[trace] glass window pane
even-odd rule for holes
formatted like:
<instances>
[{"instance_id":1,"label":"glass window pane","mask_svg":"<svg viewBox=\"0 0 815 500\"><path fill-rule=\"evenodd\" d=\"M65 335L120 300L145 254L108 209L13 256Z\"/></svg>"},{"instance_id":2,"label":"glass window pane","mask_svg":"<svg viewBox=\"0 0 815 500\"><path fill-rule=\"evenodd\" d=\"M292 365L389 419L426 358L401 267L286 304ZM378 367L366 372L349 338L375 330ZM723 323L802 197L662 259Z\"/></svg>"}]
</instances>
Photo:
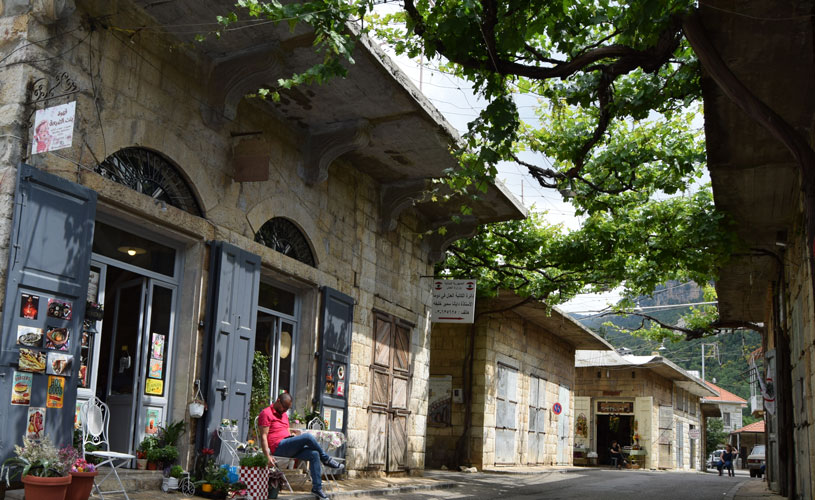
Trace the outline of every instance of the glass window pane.
<instances>
[{"instance_id":1,"label":"glass window pane","mask_svg":"<svg viewBox=\"0 0 815 500\"><path fill-rule=\"evenodd\" d=\"M281 289L267 283L261 282L259 290L258 306L292 316L293 316L295 311L295 294Z\"/></svg>"},{"instance_id":2,"label":"glass window pane","mask_svg":"<svg viewBox=\"0 0 815 500\"><path fill-rule=\"evenodd\" d=\"M171 248L100 222L96 222L93 245L93 252L113 259L168 276L174 276L175 250Z\"/></svg>"},{"instance_id":3,"label":"glass window pane","mask_svg":"<svg viewBox=\"0 0 815 500\"><path fill-rule=\"evenodd\" d=\"M292 324L285 321L281 323L281 328L279 344L280 344L278 362L278 391L285 390L291 393L292 389L291 385L292 377L292 360L294 356L293 347L296 343L294 337L294 328Z\"/></svg>"},{"instance_id":4,"label":"glass window pane","mask_svg":"<svg viewBox=\"0 0 815 500\"><path fill-rule=\"evenodd\" d=\"M170 341L170 332L172 308L172 300L173 290L159 286L154 286L151 308L150 327L147 374L145 386L145 395L163 396L166 390L166 382L167 372L166 367L168 346Z\"/></svg>"}]
</instances>

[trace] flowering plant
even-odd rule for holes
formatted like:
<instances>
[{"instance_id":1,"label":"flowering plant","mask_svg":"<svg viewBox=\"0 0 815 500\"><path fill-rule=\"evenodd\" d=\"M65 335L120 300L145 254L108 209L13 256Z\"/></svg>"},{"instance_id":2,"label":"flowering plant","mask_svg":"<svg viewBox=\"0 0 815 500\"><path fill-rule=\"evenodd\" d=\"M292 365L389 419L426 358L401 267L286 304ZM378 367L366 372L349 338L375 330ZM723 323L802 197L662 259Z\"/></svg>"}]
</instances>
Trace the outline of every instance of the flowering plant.
<instances>
[{"instance_id":1,"label":"flowering plant","mask_svg":"<svg viewBox=\"0 0 815 500\"><path fill-rule=\"evenodd\" d=\"M93 464L88 462L82 458L77 458L71 468L71 472L95 472L96 468Z\"/></svg>"},{"instance_id":2,"label":"flowering plant","mask_svg":"<svg viewBox=\"0 0 815 500\"><path fill-rule=\"evenodd\" d=\"M4 469L8 467L12 468L10 473L4 472L7 482L18 473L22 477L29 475L41 477L63 477L68 475L69 467L72 462L68 462L70 451L76 458L76 451L71 447L66 447L59 451L51 442L47 435L38 441L27 437L23 437L23 446L15 445L14 450L17 456L7 459L3 464Z\"/></svg>"}]
</instances>

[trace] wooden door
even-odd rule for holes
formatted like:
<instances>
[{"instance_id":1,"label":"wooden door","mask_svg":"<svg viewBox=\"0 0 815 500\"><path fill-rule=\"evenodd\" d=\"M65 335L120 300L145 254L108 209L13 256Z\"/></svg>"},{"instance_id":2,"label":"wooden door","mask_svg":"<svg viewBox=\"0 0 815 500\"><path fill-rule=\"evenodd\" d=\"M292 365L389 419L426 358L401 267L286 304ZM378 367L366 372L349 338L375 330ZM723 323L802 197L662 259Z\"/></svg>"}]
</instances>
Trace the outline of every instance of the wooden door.
<instances>
[{"instance_id":1,"label":"wooden door","mask_svg":"<svg viewBox=\"0 0 815 500\"><path fill-rule=\"evenodd\" d=\"M407 437L410 412L408 407L412 370L410 356L410 325L392 316L380 313L375 313L371 370L371 401L369 412L368 467L391 471L405 470L407 463Z\"/></svg>"}]
</instances>

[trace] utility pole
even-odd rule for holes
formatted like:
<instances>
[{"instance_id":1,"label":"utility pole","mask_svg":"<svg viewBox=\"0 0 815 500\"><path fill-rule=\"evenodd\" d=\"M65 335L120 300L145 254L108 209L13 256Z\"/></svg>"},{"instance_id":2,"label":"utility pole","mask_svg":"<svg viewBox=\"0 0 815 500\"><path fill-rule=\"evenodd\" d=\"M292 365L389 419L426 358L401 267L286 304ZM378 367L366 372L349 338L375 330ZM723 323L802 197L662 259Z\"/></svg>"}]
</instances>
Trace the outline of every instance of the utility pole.
<instances>
[{"instance_id":1,"label":"utility pole","mask_svg":"<svg viewBox=\"0 0 815 500\"><path fill-rule=\"evenodd\" d=\"M718 357L718 343L711 343L707 344L703 343L701 344L702 350L702 366L701 375L702 381L705 381L705 346L710 346L714 347L714 351Z\"/></svg>"}]
</instances>

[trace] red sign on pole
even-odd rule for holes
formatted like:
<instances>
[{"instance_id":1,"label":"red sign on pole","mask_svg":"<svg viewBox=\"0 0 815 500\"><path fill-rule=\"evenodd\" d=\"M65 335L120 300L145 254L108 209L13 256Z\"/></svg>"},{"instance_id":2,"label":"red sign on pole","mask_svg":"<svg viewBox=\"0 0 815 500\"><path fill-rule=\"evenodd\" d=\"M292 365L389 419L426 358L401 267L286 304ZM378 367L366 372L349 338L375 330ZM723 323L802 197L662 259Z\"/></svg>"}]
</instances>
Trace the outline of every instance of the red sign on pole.
<instances>
[{"instance_id":1,"label":"red sign on pole","mask_svg":"<svg viewBox=\"0 0 815 500\"><path fill-rule=\"evenodd\" d=\"M562 411L562 407L560 403L554 403L553 408L552 408L554 413L557 415L559 415Z\"/></svg>"}]
</instances>

